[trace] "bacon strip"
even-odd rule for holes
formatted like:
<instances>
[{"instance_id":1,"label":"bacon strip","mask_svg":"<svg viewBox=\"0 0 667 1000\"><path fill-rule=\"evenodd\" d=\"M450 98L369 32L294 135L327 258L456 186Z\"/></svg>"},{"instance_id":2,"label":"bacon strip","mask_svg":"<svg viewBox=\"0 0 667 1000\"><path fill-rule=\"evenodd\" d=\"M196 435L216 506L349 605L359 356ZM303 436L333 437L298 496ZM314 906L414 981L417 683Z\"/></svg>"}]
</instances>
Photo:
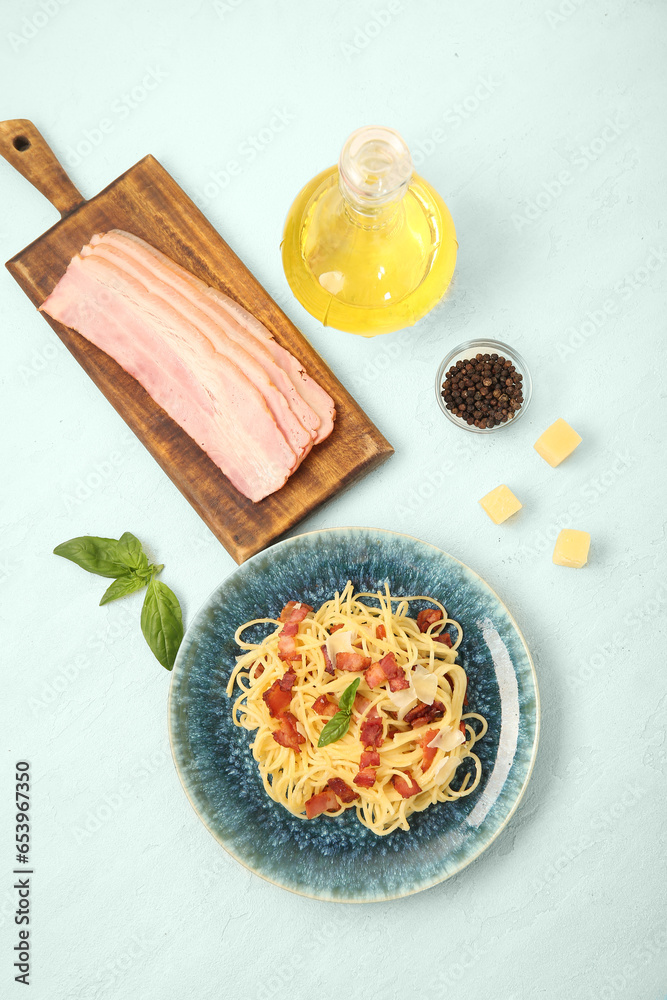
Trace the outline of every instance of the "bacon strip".
<instances>
[{"instance_id":1,"label":"bacon strip","mask_svg":"<svg viewBox=\"0 0 667 1000\"><path fill-rule=\"evenodd\" d=\"M297 676L293 669L290 667L278 682L281 690L285 692L290 692L297 679Z\"/></svg>"},{"instance_id":2,"label":"bacon strip","mask_svg":"<svg viewBox=\"0 0 667 1000\"><path fill-rule=\"evenodd\" d=\"M364 750L361 755L360 760L360 770L363 770L369 767L378 767L380 764L380 756L378 750Z\"/></svg>"},{"instance_id":3,"label":"bacon strip","mask_svg":"<svg viewBox=\"0 0 667 1000\"><path fill-rule=\"evenodd\" d=\"M339 623L334 625L329 628L329 634L331 635L335 633L337 631L345 627L343 623Z\"/></svg>"},{"instance_id":4,"label":"bacon strip","mask_svg":"<svg viewBox=\"0 0 667 1000\"><path fill-rule=\"evenodd\" d=\"M422 702L418 702L410 711L406 713L404 720L410 724L413 729L432 722L443 717L445 712L444 705L439 701L435 700L432 705L428 706Z\"/></svg>"},{"instance_id":5,"label":"bacon strip","mask_svg":"<svg viewBox=\"0 0 667 1000\"><path fill-rule=\"evenodd\" d=\"M280 685L280 681L275 681L267 691L263 693L262 697L268 707L270 715L275 718L280 718L289 707L292 699L291 691L282 689Z\"/></svg>"},{"instance_id":6,"label":"bacon strip","mask_svg":"<svg viewBox=\"0 0 667 1000\"><path fill-rule=\"evenodd\" d=\"M296 728L296 719L289 711L285 711L280 719L280 728L272 733L273 739L279 744L283 746L294 750L299 753L299 744L305 743L305 737L300 734Z\"/></svg>"},{"instance_id":7,"label":"bacon strip","mask_svg":"<svg viewBox=\"0 0 667 1000\"><path fill-rule=\"evenodd\" d=\"M376 639L386 639L386 630L384 624L379 624L381 625L376 626Z\"/></svg>"},{"instance_id":8,"label":"bacon strip","mask_svg":"<svg viewBox=\"0 0 667 1000\"><path fill-rule=\"evenodd\" d=\"M354 783L362 787L370 788L374 785L376 778L376 771L372 766L359 771L353 780Z\"/></svg>"},{"instance_id":9,"label":"bacon strip","mask_svg":"<svg viewBox=\"0 0 667 1000\"><path fill-rule=\"evenodd\" d=\"M424 633L433 625L444 620L441 611L438 609L424 609L417 614L417 624L421 632Z\"/></svg>"},{"instance_id":10,"label":"bacon strip","mask_svg":"<svg viewBox=\"0 0 667 1000\"><path fill-rule=\"evenodd\" d=\"M443 643L452 649L452 641L451 637L448 633L444 633L440 635L433 635L432 638L436 641Z\"/></svg>"},{"instance_id":11,"label":"bacon strip","mask_svg":"<svg viewBox=\"0 0 667 1000\"><path fill-rule=\"evenodd\" d=\"M431 765L436 755L437 751L437 747L429 747L428 745L438 734L438 729L430 729L425 732L420 741L423 757L421 766L423 773L427 771Z\"/></svg>"},{"instance_id":12,"label":"bacon strip","mask_svg":"<svg viewBox=\"0 0 667 1000\"><path fill-rule=\"evenodd\" d=\"M336 656L336 668L340 670L355 672L362 671L368 668L371 663L371 658L363 656L361 653L338 652Z\"/></svg>"},{"instance_id":13,"label":"bacon strip","mask_svg":"<svg viewBox=\"0 0 667 1000\"><path fill-rule=\"evenodd\" d=\"M396 775L391 776L394 787L403 798L409 798L419 793L421 789L412 776L407 773L403 778Z\"/></svg>"},{"instance_id":14,"label":"bacon strip","mask_svg":"<svg viewBox=\"0 0 667 1000\"><path fill-rule=\"evenodd\" d=\"M298 602L290 600L283 608L279 617L280 622L299 623L304 620L307 615L313 608L302 602Z\"/></svg>"},{"instance_id":15,"label":"bacon strip","mask_svg":"<svg viewBox=\"0 0 667 1000\"><path fill-rule=\"evenodd\" d=\"M409 688L410 682L404 669L398 665L393 652L389 652L380 660L373 664L368 670L366 676L366 681L370 688L373 689L388 680L391 691L396 691Z\"/></svg>"},{"instance_id":16,"label":"bacon strip","mask_svg":"<svg viewBox=\"0 0 667 1000\"><path fill-rule=\"evenodd\" d=\"M336 796L344 803L349 803L360 797L359 794L352 789L344 780L338 777L331 777L328 782L328 787L333 790Z\"/></svg>"},{"instance_id":17,"label":"bacon strip","mask_svg":"<svg viewBox=\"0 0 667 1000\"><path fill-rule=\"evenodd\" d=\"M323 791L312 796L305 804L306 814L308 819L313 819L327 811L336 811L340 808L335 794L332 789L326 787Z\"/></svg>"},{"instance_id":18,"label":"bacon strip","mask_svg":"<svg viewBox=\"0 0 667 1000\"><path fill-rule=\"evenodd\" d=\"M332 717L337 713L338 709L336 704L330 701L327 695L323 694L317 698L313 704L313 710L319 715L323 717Z\"/></svg>"},{"instance_id":19,"label":"bacon strip","mask_svg":"<svg viewBox=\"0 0 667 1000\"><path fill-rule=\"evenodd\" d=\"M329 656L326 644L321 645L321 650L323 654L325 665L325 672L334 675L335 671L333 664Z\"/></svg>"},{"instance_id":20,"label":"bacon strip","mask_svg":"<svg viewBox=\"0 0 667 1000\"><path fill-rule=\"evenodd\" d=\"M366 748L371 747L379 748L383 742L383 727L382 720L376 708L373 708L362 724L360 730L360 741Z\"/></svg>"},{"instance_id":21,"label":"bacon strip","mask_svg":"<svg viewBox=\"0 0 667 1000\"><path fill-rule=\"evenodd\" d=\"M295 639L299 625L305 618L309 612L313 610L312 607L302 602L297 602L292 600L287 603L282 610L279 619L283 624L278 642L278 652L279 658L288 661L300 658L301 654L297 651Z\"/></svg>"}]
</instances>

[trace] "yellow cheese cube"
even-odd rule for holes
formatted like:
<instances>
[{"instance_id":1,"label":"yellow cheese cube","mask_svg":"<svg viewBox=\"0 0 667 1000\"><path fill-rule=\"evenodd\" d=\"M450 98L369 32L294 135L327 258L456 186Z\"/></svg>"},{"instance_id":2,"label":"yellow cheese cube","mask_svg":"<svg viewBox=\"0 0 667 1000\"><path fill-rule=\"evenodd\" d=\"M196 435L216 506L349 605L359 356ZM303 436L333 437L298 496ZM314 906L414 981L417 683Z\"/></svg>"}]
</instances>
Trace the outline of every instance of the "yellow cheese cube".
<instances>
[{"instance_id":1,"label":"yellow cheese cube","mask_svg":"<svg viewBox=\"0 0 667 1000\"><path fill-rule=\"evenodd\" d=\"M586 564L590 545L590 534L584 531L569 529L564 529L559 532L553 554L553 564L575 568L581 568Z\"/></svg>"},{"instance_id":2,"label":"yellow cheese cube","mask_svg":"<svg viewBox=\"0 0 667 1000\"><path fill-rule=\"evenodd\" d=\"M582 439L566 421L559 418L544 432L534 445L535 450L552 468L557 466L574 451L577 446L581 443Z\"/></svg>"},{"instance_id":3,"label":"yellow cheese cube","mask_svg":"<svg viewBox=\"0 0 667 1000\"><path fill-rule=\"evenodd\" d=\"M522 508L522 505L509 488L504 484L497 487L485 496L479 502L480 504L495 524L499 524L503 522L513 514Z\"/></svg>"}]
</instances>

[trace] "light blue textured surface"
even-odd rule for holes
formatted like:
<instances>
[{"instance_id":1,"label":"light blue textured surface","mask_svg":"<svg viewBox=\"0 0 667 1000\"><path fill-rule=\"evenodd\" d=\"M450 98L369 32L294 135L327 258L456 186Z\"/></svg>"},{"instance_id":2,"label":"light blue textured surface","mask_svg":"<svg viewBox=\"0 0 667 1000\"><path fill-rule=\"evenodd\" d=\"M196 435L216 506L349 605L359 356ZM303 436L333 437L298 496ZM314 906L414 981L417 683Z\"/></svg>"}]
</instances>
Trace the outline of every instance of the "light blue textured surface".
<instances>
[{"instance_id":1,"label":"light blue textured surface","mask_svg":"<svg viewBox=\"0 0 667 1000\"><path fill-rule=\"evenodd\" d=\"M475 995L492 1000L664 1000L667 985L665 778L667 774L665 475L665 292L667 287L664 0L471 0L457 4L431 0L288 0L7 0L0 5L0 90L3 117L28 117L39 126L85 196L92 196L149 151L159 158L308 337L397 450L395 457L298 527L298 531L358 523L411 533L451 552L487 580L520 622L540 679L542 726L538 759L525 798L509 826L477 862L438 888L373 907L330 905L285 893L244 870L222 850L192 812L173 767L167 736L167 676L139 636L139 596L99 609L102 582L49 555L55 544L80 533L137 533L164 568L189 620L234 564L0 267L2 374L0 617L3 640L0 803L0 997L40 1000L283 1000L358 1000ZM405 136L423 176L440 191L453 214L461 248L447 300L414 329L369 341L323 329L295 303L283 278L278 247L286 211L303 183L336 159L347 133L368 122L394 126ZM516 345L531 369L535 387L530 409L516 426L479 439L447 423L435 403L432 380L449 348L481 336ZM28 755L34 769L34 982L29 992L12 981L14 934L12 762ZM26 181L0 160L0 261L11 257L57 220L57 213ZM560 415L584 437L580 448L555 471L535 454L532 443ZM591 561L580 572L551 565L551 549L560 526L591 531ZM476 501L500 483L507 483L525 506L505 524L494 527Z\"/></svg>"},{"instance_id":2,"label":"light blue textured surface","mask_svg":"<svg viewBox=\"0 0 667 1000\"><path fill-rule=\"evenodd\" d=\"M307 534L277 544L243 565L212 594L189 628L175 665L170 696L170 725L173 754L188 797L208 828L232 855L263 878L303 895L345 902L377 901L403 896L430 887L460 871L492 843L516 807L533 767L539 727L539 699L531 657L507 610L478 576L442 551L404 535L350 527ZM475 747L482 766L482 779L474 793L456 802L436 804L410 818L410 829L379 838L359 823L354 809L337 818L303 822L266 796L249 744L253 736L233 724L225 687L240 651L233 638L240 624L258 617L277 617L288 600L302 600L316 609L350 580L358 591L377 592L388 582L393 595L426 594L439 598L464 630L458 661L468 674L469 711L484 715L490 731ZM246 641L259 641L261 637L246 633ZM512 678L504 676L508 656Z\"/></svg>"}]
</instances>

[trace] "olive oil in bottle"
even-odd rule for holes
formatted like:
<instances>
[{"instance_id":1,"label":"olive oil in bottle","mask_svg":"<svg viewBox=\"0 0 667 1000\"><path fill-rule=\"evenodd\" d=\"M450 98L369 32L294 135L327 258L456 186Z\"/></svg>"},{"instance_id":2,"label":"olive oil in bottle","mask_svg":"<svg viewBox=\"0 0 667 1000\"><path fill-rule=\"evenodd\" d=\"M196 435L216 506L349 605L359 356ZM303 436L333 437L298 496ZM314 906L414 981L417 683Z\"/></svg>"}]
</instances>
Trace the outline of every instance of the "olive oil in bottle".
<instances>
[{"instance_id":1,"label":"olive oil in bottle","mask_svg":"<svg viewBox=\"0 0 667 1000\"><path fill-rule=\"evenodd\" d=\"M294 201L286 221L282 245L283 267L292 291L305 308L325 325L370 337L414 324L439 301L452 279L458 246L453 221L444 201L428 183L415 174L409 150L399 134L388 128L370 127L356 130L345 143L338 163L311 179Z\"/></svg>"}]
</instances>

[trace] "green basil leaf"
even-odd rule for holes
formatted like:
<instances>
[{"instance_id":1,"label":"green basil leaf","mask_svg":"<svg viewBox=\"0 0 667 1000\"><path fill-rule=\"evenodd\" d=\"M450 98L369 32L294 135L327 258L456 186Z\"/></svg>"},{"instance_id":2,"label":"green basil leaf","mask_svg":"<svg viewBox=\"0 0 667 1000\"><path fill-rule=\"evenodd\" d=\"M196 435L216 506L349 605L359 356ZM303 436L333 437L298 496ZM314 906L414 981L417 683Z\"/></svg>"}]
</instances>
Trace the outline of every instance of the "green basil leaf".
<instances>
[{"instance_id":1,"label":"green basil leaf","mask_svg":"<svg viewBox=\"0 0 667 1000\"><path fill-rule=\"evenodd\" d=\"M163 583L152 576L148 586L141 613L141 628L146 641L159 662L167 669L172 670L179 647L183 637L183 629L181 609L177 599L171 590Z\"/></svg>"},{"instance_id":2,"label":"green basil leaf","mask_svg":"<svg viewBox=\"0 0 667 1000\"><path fill-rule=\"evenodd\" d=\"M119 546L118 540L93 536L81 536L70 540L59 545L53 550L55 554L72 561L88 572L105 577L116 578L127 574L128 569L134 568L128 564L126 548Z\"/></svg>"},{"instance_id":3,"label":"green basil leaf","mask_svg":"<svg viewBox=\"0 0 667 1000\"><path fill-rule=\"evenodd\" d=\"M148 568L148 560L146 555L143 550L141 542L131 532L125 532L118 541L119 553L126 563L129 568L136 571L146 571Z\"/></svg>"},{"instance_id":4,"label":"green basil leaf","mask_svg":"<svg viewBox=\"0 0 667 1000\"><path fill-rule=\"evenodd\" d=\"M343 692L339 700L339 711L347 712L349 714L351 711L355 696L360 683L360 677L357 677Z\"/></svg>"},{"instance_id":5,"label":"green basil leaf","mask_svg":"<svg viewBox=\"0 0 667 1000\"><path fill-rule=\"evenodd\" d=\"M357 689L360 683L360 679L358 676L344 691L339 700L339 710L323 728L318 741L318 747L326 746L336 741L346 734L350 723L352 706Z\"/></svg>"},{"instance_id":6,"label":"green basil leaf","mask_svg":"<svg viewBox=\"0 0 667 1000\"><path fill-rule=\"evenodd\" d=\"M130 594L146 586L147 580L143 578L135 573L130 573L114 580L105 592L100 602L100 606Z\"/></svg>"},{"instance_id":7,"label":"green basil leaf","mask_svg":"<svg viewBox=\"0 0 667 1000\"><path fill-rule=\"evenodd\" d=\"M323 747L338 740L347 733L351 718L351 712L338 711L323 728L318 741L318 747Z\"/></svg>"}]
</instances>

